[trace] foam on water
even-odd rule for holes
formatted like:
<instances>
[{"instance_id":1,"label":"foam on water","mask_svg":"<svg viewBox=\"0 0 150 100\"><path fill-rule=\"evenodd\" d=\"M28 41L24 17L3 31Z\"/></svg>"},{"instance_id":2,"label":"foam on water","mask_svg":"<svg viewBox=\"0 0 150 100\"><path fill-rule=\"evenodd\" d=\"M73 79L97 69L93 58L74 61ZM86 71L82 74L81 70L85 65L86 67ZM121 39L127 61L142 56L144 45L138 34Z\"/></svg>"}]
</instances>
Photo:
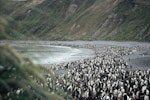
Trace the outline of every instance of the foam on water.
<instances>
[{"instance_id":1,"label":"foam on water","mask_svg":"<svg viewBox=\"0 0 150 100\"><path fill-rule=\"evenodd\" d=\"M86 58L90 57L94 57L95 55L94 51L93 51L89 49L84 49L78 48L80 49L74 48L63 46L46 45L29 45L31 46L27 45L12 45L17 49L22 51L21 53L25 56L26 56L32 59L33 63L38 64L49 64L60 63L72 61Z\"/></svg>"}]
</instances>

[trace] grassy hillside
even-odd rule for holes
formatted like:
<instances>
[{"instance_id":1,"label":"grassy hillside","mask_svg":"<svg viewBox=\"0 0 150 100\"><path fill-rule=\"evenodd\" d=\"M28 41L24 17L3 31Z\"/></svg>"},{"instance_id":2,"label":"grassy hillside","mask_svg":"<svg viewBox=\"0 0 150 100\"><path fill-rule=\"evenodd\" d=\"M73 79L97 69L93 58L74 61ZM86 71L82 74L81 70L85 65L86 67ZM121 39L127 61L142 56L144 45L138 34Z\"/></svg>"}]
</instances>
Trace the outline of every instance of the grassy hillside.
<instances>
[{"instance_id":1,"label":"grassy hillside","mask_svg":"<svg viewBox=\"0 0 150 100\"><path fill-rule=\"evenodd\" d=\"M0 11L0 15L5 18L8 22L5 28L8 40L9 39L30 39L63 40L121 40L146 41L150 41L150 0L29 0L20 2L16 1L7 0L1 0L2 5Z\"/></svg>"},{"instance_id":2,"label":"grassy hillside","mask_svg":"<svg viewBox=\"0 0 150 100\"><path fill-rule=\"evenodd\" d=\"M53 90L49 90L49 88L47 85L45 77L44 78L43 73L51 75L48 77L51 78L53 77L50 71L48 71L48 69L32 64L32 63L29 59L24 57L19 54L13 49L9 46L5 45L0 45L0 100L40 100L63 100L62 98L55 94L51 92Z\"/></svg>"}]
</instances>

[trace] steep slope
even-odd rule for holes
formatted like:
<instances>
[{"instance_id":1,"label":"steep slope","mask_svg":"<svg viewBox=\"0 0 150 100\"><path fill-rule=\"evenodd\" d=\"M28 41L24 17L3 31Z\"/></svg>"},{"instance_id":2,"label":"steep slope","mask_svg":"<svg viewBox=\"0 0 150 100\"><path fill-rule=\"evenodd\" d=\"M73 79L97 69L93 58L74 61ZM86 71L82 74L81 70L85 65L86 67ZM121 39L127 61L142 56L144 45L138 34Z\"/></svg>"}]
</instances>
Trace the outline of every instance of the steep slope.
<instances>
[{"instance_id":1,"label":"steep slope","mask_svg":"<svg viewBox=\"0 0 150 100\"><path fill-rule=\"evenodd\" d=\"M3 5L0 10L0 14L7 19L9 24L6 27L6 34L13 38L18 39L37 39L58 40L123 40L146 41L150 41L150 0L37 0L28 0L20 2L14 1L9 1L2 0Z\"/></svg>"}]
</instances>

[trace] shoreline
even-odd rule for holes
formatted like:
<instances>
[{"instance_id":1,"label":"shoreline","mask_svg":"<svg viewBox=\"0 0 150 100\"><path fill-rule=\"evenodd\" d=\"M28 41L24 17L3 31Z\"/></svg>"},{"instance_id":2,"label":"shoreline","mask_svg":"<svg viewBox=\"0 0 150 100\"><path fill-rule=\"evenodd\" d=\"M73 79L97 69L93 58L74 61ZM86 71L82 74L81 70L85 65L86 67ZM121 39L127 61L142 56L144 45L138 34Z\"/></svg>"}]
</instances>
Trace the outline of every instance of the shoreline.
<instances>
[{"instance_id":1,"label":"shoreline","mask_svg":"<svg viewBox=\"0 0 150 100\"><path fill-rule=\"evenodd\" d=\"M94 51L95 52L95 56L97 56L97 49L101 48L110 47L108 46L113 47L121 47L126 48L131 50L126 51L126 55L125 53L121 58L121 59L124 58L122 59L130 65L128 67L127 70L136 70L141 68L142 71L142 67L147 69L150 68L150 65L146 65L146 68L143 62L141 63L143 63L141 67L140 68L140 64L137 64L136 58L137 59L140 61L139 59L141 59L145 57L149 58L150 56L150 43L146 42L125 42L109 41L30 41L32 40L26 41L20 41L22 40L17 41L3 40L5 41L0 41L1 44L22 44L26 45L30 44L33 45L31 44L37 45L48 46L52 45L53 46L65 46L70 48L79 49L90 49ZM65 61L65 63L73 62L78 61L78 59L74 60L70 61ZM85 58L87 57L83 58L84 59L85 59L92 58L90 57ZM148 53L147 55L143 53L144 52ZM52 65L50 64L42 64L45 65ZM63 63L62 61L60 64ZM80 60L82 59L79 59L79 61ZM103 55L105 55L104 53ZM129 60L130 58L130 62Z\"/></svg>"},{"instance_id":2,"label":"shoreline","mask_svg":"<svg viewBox=\"0 0 150 100\"><path fill-rule=\"evenodd\" d=\"M31 59L34 64L39 64L43 65L48 64L57 64L67 62L72 62L78 60L94 57L95 57L95 53L92 49L86 48L77 47L65 45L64 47L64 45L52 44L47 44L39 43L41 44L34 42L34 44L31 44L27 42L26 43L22 42L23 43L18 42L18 44L15 40L15 42L10 42L12 43L6 42L1 43L3 44L7 44L13 47L21 54Z\"/></svg>"},{"instance_id":3,"label":"shoreline","mask_svg":"<svg viewBox=\"0 0 150 100\"><path fill-rule=\"evenodd\" d=\"M125 48L126 50L121 53L123 53L120 57L119 59L123 59L127 64L128 65L127 70L145 70L150 69L150 64L149 64L145 66L143 62L142 66L139 66L141 65L136 63L139 61L135 62L135 60L138 59L142 59L142 58L144 59L145 57L149 58L149 62L150 61L150 57L149 53L148 55L145 54L144 56L143 53L144 52L150 53L150 44L147 44L146 42L146 46L142 44L137 44L133 46L126 46L122 45L124 46L107 45L103 45L101 46L94 44L87 43L83 44L77 44L79 43L75 44L64 44L66 43L62 44L58 43L59 44L54 44L56 45L67 46L75 48L84 48L91 49L95 52L96 56L98 56L97 52L99 51L97 49L101 48L110 47L110 48L112 47L117 49L118 48ZM90 59L92 59L96 58L94 57L92 58ZM83 60L87 60L85 59L87 58L83 59ZM104 53L103 56L105 55ZM130 62L129 60L130 58ZM68 63L70 63L69 61Z\"/></svg>"}]
</instances>

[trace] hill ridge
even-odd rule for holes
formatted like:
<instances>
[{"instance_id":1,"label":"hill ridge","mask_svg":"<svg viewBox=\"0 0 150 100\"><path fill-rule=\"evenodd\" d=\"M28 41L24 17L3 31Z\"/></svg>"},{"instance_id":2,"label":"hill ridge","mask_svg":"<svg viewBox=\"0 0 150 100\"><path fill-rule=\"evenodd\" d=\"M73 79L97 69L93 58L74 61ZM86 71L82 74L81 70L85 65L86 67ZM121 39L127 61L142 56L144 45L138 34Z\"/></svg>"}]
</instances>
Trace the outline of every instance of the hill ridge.
<instances>
[{"instance_id":1,"label":"hill ridge","mask_svg":"<svg viewBox=\"0 0 150 100\"><path fill-rule=\"evenodd\" d=\"M150 41L150 11L150 0L91 0L93 1L87 0L82 1L78 0L39 0L39 2L33 2L36 0L21 2L16 4L13 2L2 0L3 5L0 10L0 15L6 18L8 24L6 27L6 32L7 36L3 37L3 39L25 39L58 40L105 40L138 41ZM30 6L25 6L29 4ZM9 8L13 7L13 9Z\"/></svg>"}]
</instances>

